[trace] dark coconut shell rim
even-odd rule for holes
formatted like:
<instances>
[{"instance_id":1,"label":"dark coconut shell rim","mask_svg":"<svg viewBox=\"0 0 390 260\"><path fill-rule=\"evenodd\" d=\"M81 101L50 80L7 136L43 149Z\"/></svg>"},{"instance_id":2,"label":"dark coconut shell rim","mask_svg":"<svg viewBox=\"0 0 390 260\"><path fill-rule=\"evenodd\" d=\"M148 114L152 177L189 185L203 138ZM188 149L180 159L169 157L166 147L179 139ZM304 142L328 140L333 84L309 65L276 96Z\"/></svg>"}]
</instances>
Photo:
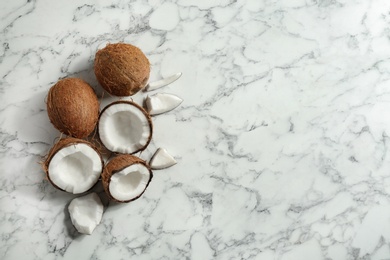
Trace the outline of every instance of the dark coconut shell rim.
<instances>
[{"instance_id":1,"label":"dark coconut shell rim","mask_svg":"<svg viewBox=\"0 0 390 260\"><path fill-rule=\"evenodd\" d=\"M99 151L92 143L85 140L71 137L67 137L60 139L50 150L46 158L42 164L43 170L44 170L49 181L54 187L62 191L73 194L73 193L65 191L65 190L59 187L51 180L49 170L49 165L52 159L57 153L59 151L64 148L68 147L72 145L81 144L85 144L92 148L98 155L100 159L102 166L102 170L100 174L100 176L104 169L104 162L100 152ZM81 194L90 190L98 183L100 178L97 178L96 182L87 190L77 194Z\"/></svg>"},{"instance_id":2,"label":"dark coconut shell rim","mask_svg":"<svg viewBox=\"0 0 390 260\"><path fill-rule=\"evenodd\" d=\"M117 202L122 203L127 203L138 199L144 194L153 178L153 173L151 169L147 163L143 160L140 158L133 155L127 154L123 154L116 157L106 164L102 174L102 181L105 192L109 198L110 199ZM111 181L111 177L115 174L123 170L128 167L129 167L135 164L141 164L146 167L146 168L149 172L149 179L145 187L141 193L137 196L129 200L119 200L113 197L110 192L109 190L109 186ZM125 165L117 169L113 169L112 171L108 171L107 167L112 167L116 168L111 164L117 164L117 160L118 161L122 159L129 160Z\"/></svg>"},{"instance_id":3,"label":"dark coconut shell rim","mask_svg":"<svg viewBox=\"0 0 390 260\"><path fill-rule=\"evenodd\" d=\"M106 147L106 149L116 154L134 154L141 151L145 150L151 141L153 134L153 125L151 117L146 110L134 102L132 101L127 101L121 100L123 101L116 101L111 103L104 108L101 112L98 119L97 126L97 131L100 142ZM115 151L113 151L107 148L104 143L101 139L100 136L99 125L101 117L105 110L112 106L119 104L126 104L131 105L137 108L138 109L144 114L147 119L149 125L150 133L150 134L146 143L144 146L133 152L129 153L123 153Z\"/></svg>"}]
</instances>

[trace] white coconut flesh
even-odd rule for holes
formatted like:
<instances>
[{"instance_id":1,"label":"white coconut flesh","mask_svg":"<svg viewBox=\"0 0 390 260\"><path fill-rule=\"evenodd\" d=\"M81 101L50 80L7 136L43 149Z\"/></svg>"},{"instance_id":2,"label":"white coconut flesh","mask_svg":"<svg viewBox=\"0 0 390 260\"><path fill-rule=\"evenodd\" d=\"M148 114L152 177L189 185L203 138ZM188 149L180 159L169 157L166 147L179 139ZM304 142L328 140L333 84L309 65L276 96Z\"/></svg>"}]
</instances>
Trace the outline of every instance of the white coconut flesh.
<instances>
[{"instance_id":1,"label":"white coconut flesh","mask_svg":"<svg viewBox=\"0 0 390 260\"><path fill-rule=\"evenodd\" d=\"M85 234L91 234L96 227L101 221L103 212L103 206L101 201L99 197L96 193L92 193L85 196L73 199L69 205L68 209L72 223L78 232Z\"/></svg>"},{"instance_id":2,"label":"white coconut flesh","mask_svg":"<svg viewBox=\"0 0 390 260\"><path fill-rule=\"evenodd\" d=\"M117 172L111 176L109 186L109 192L113 198L119 201L128 201L136 198L140 196L145 190L150 180L150 172L148 168L142 164L136 163L127 167L122 170Z\"/></svg>"},{"instance_id":3,"label":"white coconut flesh","mask_svg":"<svg viewBox=\"0 0 390 260\"><path fill-rule=\"evenodd\" d=\"M176 164L177 163L175 159L168 153L166 149L162 148L159 148L155 153L149 163L150 167L155 170L164 169L172 166Z\"/></svg>"},{"instance_id":4,"label":"white coconut flesh","mask_svg":"<svg viewBox=\"0 0 390 260\"><path fill-rule=\"evenodd\" d=\"M168 77L157 81L151 82L150 82L145 86L144 91L152 91L170 84L177 80L177 79L181 77L182 73L180 72Z\"/></svg>"},{"instance_id":5,"label":"white coconut flesh","mask_svg":"<svg viewBox=\"0 0 390 260\"><path fill-rule=\"evenodd\" d=\"M174 109L181 104L183 100L180 98L172 94L160 93L151 96L147 96L146 100L145 101L148 113L151 115L156 115L164 113L170 111Z\"/></svg>"},{"instance_id":6,"label":"white coconut flesh","mask_svg":"<svg viewBox=\"0 0 390 260\"><path fill-rule=\"evenodd\" d=\"M81 193L86 191L93 187L98 180L102 171L102 163L101 158L97 152L91 147L83 143L73 144L58 150L49 162L48 171L49 177L52 182L62 190L75 194Z\"/></svg>"},{"instance_id":7,"label":"white coconut flesh","mask_svg":"<svg viewBox=\"0 0 390 260\"><path fill-rule=\"evenodd\" d=\"M140 150L148 143L151 133L151 131L148 119L144 113L138 107L125 103L117 103L119 104L114 104L105 109L102 114L99 121L99 135L102 142L106 148L114 152L124 153L128 153L130 154Z\"/></svg>"}]
</instances>

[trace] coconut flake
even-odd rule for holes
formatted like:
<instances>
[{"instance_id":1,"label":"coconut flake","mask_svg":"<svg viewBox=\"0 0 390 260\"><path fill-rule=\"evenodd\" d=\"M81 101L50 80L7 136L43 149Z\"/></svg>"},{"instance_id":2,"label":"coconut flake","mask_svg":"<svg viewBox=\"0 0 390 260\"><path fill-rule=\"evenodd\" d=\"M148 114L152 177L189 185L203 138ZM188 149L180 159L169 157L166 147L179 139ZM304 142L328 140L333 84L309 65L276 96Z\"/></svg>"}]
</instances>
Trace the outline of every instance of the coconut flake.
<instances>
[{"instance_id":1,"label":"coconut flake","mask_svg":"<svg viewBox=\"0 0 390 260\"><path fill-rule=\"evenodd\" d=\"M101 140L105 147L111 151L121 153L134 153L144 149L150 141L152 133L151 123L146 113L142 108L135 105L131 102L123 101L125 102L117 102L110 105L103 110L99 120L99 135Z\"/></svg>"},{"instance_id":2,"label":"coconut flake","mask_svg":"<svg viewBox=\"0 0 390 260\"><path fill-rule=\"evenodd\" d=\"M103 211L103 205L99 197L96 193L91 193L89 194L72 200L68 207L69 212L71 220L74 226L78 232L85 234L91 234L99 223L101 222Z\"/></svg>"},{"instance_id":3,"label":"coconut flake","mask_svg":"<svg viewBox=\"0 0 390 260\"><path fill-rule=\"evenodd\" d=\"M164 113L172 110L181 104L183 100L180 98L172 94L160 93L151 96L147 96L146 100L145 101L148 113L151 115L156 115Z\"/></svg>"},{"instance_id":4,"label":"coconut flake","mask_svg":"<svg viewBox=\"0 0 390 260\"><path fill-rule=\"evenodd\" d=\"M151 82L146 85L144 89L145 93L147 91L157 90L156 89L163 87L172 83L181 77L182 73L180 72L168 77L157 81Z\"/></svg>"},{"instance_id":5,"label":"coconut flake","mask_svg":"<svg viewBox=\"0 0 390 260\"><path fill-rule=\"evenodd\" d=\"M77 143L63 148L57 151L50 161L48 169L50 181L63 190L75 194L82 193L92 188L99 178L102 171L102 163L100 155L90 146L84 143Z\"/></svg>"},{"instance_id":6,"label":"coconut flake","mask_svg":"<svg viewBox=\"0 0 390 260\"><path fill-rule=\"evenodd\" d=\"M172 166L176 164L178 162L163 148L158 148L157 150L150 161L149 165L150 165L151 168L157 170L167 168Z\"/></svg>"},{"instance_id":7,"label":"coconut flake","mask_svg":"<svg viewBox=\"0 0 390 260\"><path fill-rule=\"evenodd\" d=\"M127 201L132 200L138 197L143 193L147 186L149 182L150 178L150 171L146 166L142 164L137 163L131 165L120 171L112 175L110 180L109 189L111 196L115 199L119 201Z\"/></svg>"}]
</instances>

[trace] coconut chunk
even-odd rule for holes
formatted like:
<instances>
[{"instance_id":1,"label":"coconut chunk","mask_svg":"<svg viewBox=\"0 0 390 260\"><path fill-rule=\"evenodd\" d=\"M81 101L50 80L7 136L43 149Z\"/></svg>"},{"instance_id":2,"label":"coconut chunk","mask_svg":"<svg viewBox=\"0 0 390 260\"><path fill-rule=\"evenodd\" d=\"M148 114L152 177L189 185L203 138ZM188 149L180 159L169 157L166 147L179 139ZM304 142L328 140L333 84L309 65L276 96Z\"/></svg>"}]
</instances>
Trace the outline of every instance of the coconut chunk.
<instances>
[{"instance_id":1,"label":"coconut chunk","mask_svg":"<svg viewBox=\"0 0 390 260\"><path fill-rule=\"evenodd\" d=\"M151 82L146 85L144 89L144 91L150 91L155 90L159 88L163 87L172 83L181 77L182 73L180 72L168 77L157 81Z\"/></svg>"},{"instance_id":2,"label":"coconut chunk","mask_svg":"<svg viewBox=\"0 0 390 260\"><path fill-rule=\"evenodd\" d=\"M176 164L178 162L163 148L158 148L157 150L151 159L149 164L151 168L156 170L163 169L170 167Z\"/></svg>"},{"instance_id":3,"label":"coconut chunk","mask_svg":"<svg viewBox=\"0 0 390 260\"><path fill-rule=\"evenodd\" d=\"M99 126L99 137L105 147L109 150L115 152L132 154L144 150L151 140L152 132L152 125L150 117L144 109L133 102L129 101L118 101L107 106L101 113L98 126Z\"/></svg>"},{"instance_id":4,"label":"coconut chunk","mask_svg":"<svg viewBox=\"0 0 390 260\"><path fill-rule=\"evenodd\" d=\"M92 193L72 200L68 207L69 214L72 222L77 231L84 234L92 234L97 225L101 222L103 211L103 205L99 197L96 193Z\"/></svg>"},{"instance_id":5,"label":"coconut chunk","mask_svg":"<svg viewBox=\"0 0 390 260\"><path fill-rule=\"evenodd\" d=\"M106 166L102 175L102 180L103 186L109 198L118 202L130 202L140 197L144 193L150 182L153 175L151 170L143 160L133 155L120 155L111 160Z\"/></svg>"},{"instance_id":6,"label":"coconut chunk","mask_svg":"<svg viewBox=\"0 0 390 260\"><path fill-rule=\"evenodd\" d=\"M151 96L147 96L146 100L145 101L148 113L151 115L156 115L164 113L170 111L174 109L181 104L183 100L180 98L172 94L161 93L157 93L157 94Z\"/></svg>"},{"instance_id":7,"label":"coconut chunk","mask_svg":"<svg viewBox=\"0 0 390 260\"><path fill-rule=\"evenodd\" d=\"M91 143L80 139L72 138L64 138L57 143L52 149L49 154L49 156L44 165L49 180L55 187L67 192L75 194L83 193L93 187L97 182L103 169L103 162L101 156Z\"/></svg>"}]
</instances>

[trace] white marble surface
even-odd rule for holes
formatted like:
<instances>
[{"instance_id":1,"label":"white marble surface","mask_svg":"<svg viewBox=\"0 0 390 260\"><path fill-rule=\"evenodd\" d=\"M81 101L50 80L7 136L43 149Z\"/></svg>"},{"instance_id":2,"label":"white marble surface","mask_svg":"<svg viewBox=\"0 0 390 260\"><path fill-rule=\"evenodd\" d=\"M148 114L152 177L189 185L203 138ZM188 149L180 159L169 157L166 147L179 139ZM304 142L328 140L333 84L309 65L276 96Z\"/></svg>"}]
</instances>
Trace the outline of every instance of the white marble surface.
<instances>
[{"instance_id":1,"label":"white marble surface","mask_svg":"<svg viewBox=\"0 0 390 260\"><path fill-rule=\"evenodd\" d=\"M141 1L83 1L15 0L0 2L0 133L1 143L0 166L0 259L293 259L390 259L390 19L390 2L386 0L257 0ZM152 151L161 146L169 150L179 162L173 168L157 172L149 188L141 199L126 205L107 204L102 222L91 236L78 235L72 225L65 208L74 196L56 190L47 182L38 162L48 151L59 134L51 125L46 114L45 97L48 90L60 77L80 76L102 93L92 71L95 50L106 43L122 41L137 45L146 53L152 65L151 79L155 80L177 72L183 72L182 78L161 91L175 94L184 99L183 105L173 111L153 118L155 133L150 147L141 156L148 159ZM106 95L102 100L102 107L111 100ZM139 101L146 96L142 93L133 98ZM103 199L102 188L95 188Z\"/></svg>"}]
</instances>

